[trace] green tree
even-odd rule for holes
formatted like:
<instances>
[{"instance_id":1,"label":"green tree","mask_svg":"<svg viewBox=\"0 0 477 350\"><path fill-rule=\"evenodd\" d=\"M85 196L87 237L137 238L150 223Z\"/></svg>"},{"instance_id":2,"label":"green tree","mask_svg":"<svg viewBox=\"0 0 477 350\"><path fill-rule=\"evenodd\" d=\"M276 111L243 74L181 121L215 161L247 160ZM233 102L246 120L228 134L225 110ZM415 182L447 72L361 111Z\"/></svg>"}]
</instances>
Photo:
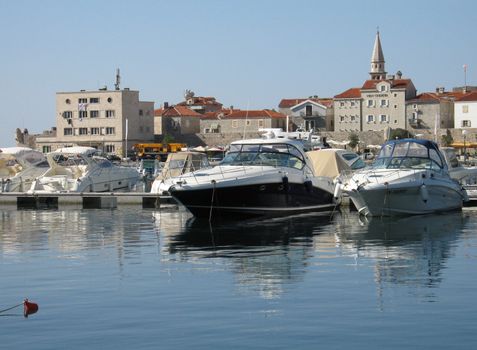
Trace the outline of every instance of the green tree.
<instances>
[{"instance_id":1,"label":"green tree","mask_svg":"<svg viewBox=\"0 0 477 350\"><path fill-rule=\"evenodd\" d=\"M167 134L165 134L163 138L162 142L168 144L174 141L175 140L174 136Z\"/></svg>"},{"instance_id":2,"label":"green tree","mask_svg":"<svg viewBox=\"0 0 477 350\"><path fill-rule=\"evenodd\" d=\"M391 140L396 139L412 138L413 136L414 135L407 130L399 128L395 129L393 129L390 134L390 138Z\"/></svg>"},{"instance_id":3,"label":"green tree","mask_svg":"<svg viewBox=\"0 0 477 350\"><path fill-rule=\"evenodd\" d=\"M351 148L355 148L358 145L359 141L359 136L355 133L351 133L349 136L349 141L350 141L349 145Z\"/></svg>"},{"instance_id":4,"label":"green tree","mask_svg":"<svg viewBox=\"0 0 477 350\"><path fill-rule=\"evenodd\" d=\"M447 147L451 145L454 141L454 140L451 133L449 129L446 130L446 135L442 135L441 141L442 145L442 146Z\"/></svg>"}]
</instances>

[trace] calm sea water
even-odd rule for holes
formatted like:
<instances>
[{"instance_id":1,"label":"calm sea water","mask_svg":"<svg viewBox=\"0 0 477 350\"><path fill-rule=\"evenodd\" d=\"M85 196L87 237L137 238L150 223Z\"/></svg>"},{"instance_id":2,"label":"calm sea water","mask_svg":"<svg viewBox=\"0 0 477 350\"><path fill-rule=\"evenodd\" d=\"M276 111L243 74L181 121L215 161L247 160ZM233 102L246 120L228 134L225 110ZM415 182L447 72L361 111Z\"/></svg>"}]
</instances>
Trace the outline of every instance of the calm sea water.
<instances>
[{"instance_id":1,"label":"calm sea water","mask_svg":"<svg viewBox=\"0 0 477 350\"><path fill-rule=\"evenodd\" d=\"M0 209L0 310L19 303L26 297L39 304L40 312L24 319L21 308L13 310L0 318L0 348L5 349L317 349L476 349L477 343L477 209L444 215L361 221L355 213L345 211L332 217L312 215L269 220L214 224L195 221L187 213L175 209L155 211L132 208L111 210L23 211Z\"/></svg>"}]
</instances>

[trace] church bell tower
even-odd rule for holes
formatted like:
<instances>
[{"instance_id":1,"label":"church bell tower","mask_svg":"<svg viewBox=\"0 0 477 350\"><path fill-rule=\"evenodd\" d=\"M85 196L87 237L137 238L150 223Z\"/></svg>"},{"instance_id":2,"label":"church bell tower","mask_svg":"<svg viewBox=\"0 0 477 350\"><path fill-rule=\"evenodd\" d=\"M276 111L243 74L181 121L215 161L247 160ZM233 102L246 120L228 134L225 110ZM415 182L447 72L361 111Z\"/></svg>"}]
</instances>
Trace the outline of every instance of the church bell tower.
<instances>
[{"instance_id":1,"label":"church bell tower","mask_svg":"<svg viewBox=\"0 0 477 350\"><path fill-rule=\"evenodd\" d=\"M385 62L383 53L380 40L380 35L378 29L376 36L373 50L371 58L371 65L370 76L372 80L382 80L386 79Z\"/></svg>"}]
</instances>

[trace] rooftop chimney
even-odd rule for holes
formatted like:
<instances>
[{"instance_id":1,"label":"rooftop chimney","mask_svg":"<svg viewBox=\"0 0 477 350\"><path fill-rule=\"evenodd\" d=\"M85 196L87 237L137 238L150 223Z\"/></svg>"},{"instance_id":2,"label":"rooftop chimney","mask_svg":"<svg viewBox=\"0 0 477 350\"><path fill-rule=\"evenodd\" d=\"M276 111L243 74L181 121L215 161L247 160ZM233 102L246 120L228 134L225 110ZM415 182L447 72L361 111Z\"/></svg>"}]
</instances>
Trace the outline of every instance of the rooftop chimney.
<instances>
[{"instance_id":1,"label":"rooftop chimney","mask_svg":"<svg viewBox=\"0 0 477 350\"><path fill-rule=\"evenodd\" d=\"M445 88L443 87L437 87L436 89L436 93L441 94L445 92Z\"/></svg>"},{"instance_id":2,"label":"rooftop chimney","mask_svg":"<svg viewBox=\"0 0 477 350\"><path fill-rule=\"evenodd\" d=\"M168 102L164 102L164 109L170 108L169 107L169 103Z\"/></svg>"}]
</instances>

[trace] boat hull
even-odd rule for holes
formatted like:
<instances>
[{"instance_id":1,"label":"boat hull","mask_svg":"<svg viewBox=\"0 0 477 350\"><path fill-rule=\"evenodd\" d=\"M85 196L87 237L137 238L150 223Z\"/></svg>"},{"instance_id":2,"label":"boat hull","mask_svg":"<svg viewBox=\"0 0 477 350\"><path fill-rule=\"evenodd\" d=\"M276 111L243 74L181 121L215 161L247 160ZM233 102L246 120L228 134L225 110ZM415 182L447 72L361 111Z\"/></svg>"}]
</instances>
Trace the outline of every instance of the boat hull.
<instances>
[{"instance_id":1,"label":"boat hull","mask_svg":"<svg viewBox=\"0 0 477 350\"><path fill-rule=\"evenodd\" d=\"M368 216L385 216L418 215L443 212L461 209L463 204L463 197L461 191L456 187L439 184L431 184L427 183L426 185L420 184L408 184L405 186L375 186L371 188L363 188L348 192L348 193L356 208L361 214Z\"/></svg>"},{"instance_id":2,"label":"boat hull","mask_svg":"<svg viewBox=\"0 0 477 350\"><path fill-rule=\"evenodd\" d=\"M324 211L333 209L336 205L334 201L333 194L320 188L313 186L311 182L299 183L270 182L257 184L222 187L212 185L195 189L186 189L176 186L170 188L171 195L191 212L194 216L204 218L227 217L247 217L288 215L312 211Z\"/></svg>"}]
</instances>

